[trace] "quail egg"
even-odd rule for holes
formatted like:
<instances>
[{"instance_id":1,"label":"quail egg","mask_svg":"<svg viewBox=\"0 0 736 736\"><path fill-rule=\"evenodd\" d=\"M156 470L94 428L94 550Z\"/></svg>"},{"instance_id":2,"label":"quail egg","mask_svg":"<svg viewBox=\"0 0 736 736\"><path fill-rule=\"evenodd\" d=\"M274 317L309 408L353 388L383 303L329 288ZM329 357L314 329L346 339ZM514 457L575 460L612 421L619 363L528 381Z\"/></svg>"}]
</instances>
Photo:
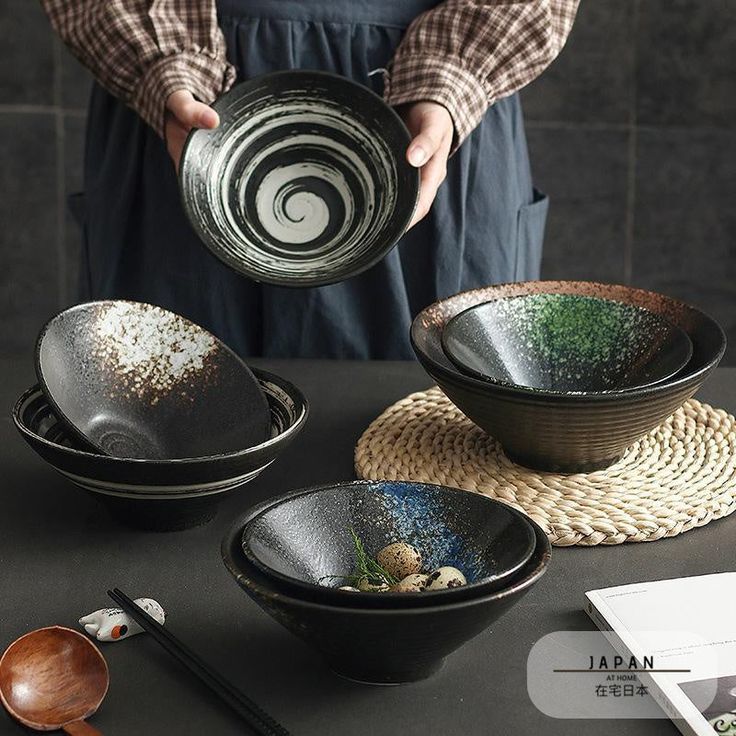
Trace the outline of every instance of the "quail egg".
<instances>
[{"instance_id":1,"label":"quail egg","mask_svg":"<svg viewBox=\"0 0 736 736\"><path fill-rule=\"evenodd\" d=\"M463 573L455 567L449 566L443 566L436 569L429 574L425 590L430 591L460 587L466 585L467 581Z\"/></svg>"},{"instance_id":2,"label":"quail egg","mask_svg":"<svg viewBox=\"0 0 736 736\"><path fill-rule=\"evenodd\" d=\"M424 590L429 576L425 574L414 573L405 577L398 583L391 587L389 591L396 592L420 592Z\"/></svg>"},{"instance_id":3,"label":"quail egg","mask_svg":"<svg viewBox=\"0 0 736 736\"><path fill-rule=\"evenodd\" d=\"M382 583L374 583L370 582L367 578L362 578L358 581L357 586L358 590L364 592L371 592L375 593L382 592L389 590L388 584Z\"/></svg>"},{"instance_id":4,"label":"quail egg","mask_svg":"<svg viewBox=\"0 0 736 736\"><path fill-rule=\"evenodd\" d=\"M409 575L413 574L420 573L422 568L422 557L418 550L411 545L405 542L395 542L385 547L378 552L376 556L376 560L383 569L396 579L401 580Z\"/></svg>"}]
</instances>

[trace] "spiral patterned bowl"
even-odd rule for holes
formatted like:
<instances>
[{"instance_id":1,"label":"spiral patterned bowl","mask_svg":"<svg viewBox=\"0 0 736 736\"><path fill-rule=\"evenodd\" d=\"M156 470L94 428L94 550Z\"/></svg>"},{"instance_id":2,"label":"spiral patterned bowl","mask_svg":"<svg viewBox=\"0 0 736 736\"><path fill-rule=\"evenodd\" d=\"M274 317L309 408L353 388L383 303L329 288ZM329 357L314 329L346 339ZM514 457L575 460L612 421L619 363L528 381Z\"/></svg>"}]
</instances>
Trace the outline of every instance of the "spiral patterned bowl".
<instances>
[{"instance_id":1,"label":"spiral patterned bowl","mask_svg":"<svg viewBox=\"0 0 736 736\"><path fill-rule=\"evenodd\" d=\"M368 88L344 78L323 72L289 71L269 74L240 84L213 104L222 121L216 130L195 130L189 135L181 158L179 180L184 207L192 225L208 248L227 265L255 280L276 285L311 287L337 282L366 270L390 251L408 227L417 202L420 175L404 158L411 137L397 114Z\"/></svg>"}]
</instances>

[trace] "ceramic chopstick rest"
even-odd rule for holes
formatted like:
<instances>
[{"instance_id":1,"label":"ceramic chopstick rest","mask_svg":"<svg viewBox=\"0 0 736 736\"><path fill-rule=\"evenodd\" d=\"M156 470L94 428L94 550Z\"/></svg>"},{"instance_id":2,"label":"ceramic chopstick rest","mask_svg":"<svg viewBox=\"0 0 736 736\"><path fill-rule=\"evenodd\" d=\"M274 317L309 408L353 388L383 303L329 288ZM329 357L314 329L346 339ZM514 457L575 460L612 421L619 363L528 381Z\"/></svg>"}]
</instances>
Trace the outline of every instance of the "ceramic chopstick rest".
<instances>
[{"instance_id":1,"label":"ceramic chopstick rest","mask_svg":"<svg viewBox=\"0 0 736 736\"><path fill-rule=\"evenodd\" d=\"M120 608L103 608L80 618L79 623L89 635L100 641L108 642L123 639L144 631L131 617ZM163 626L165 620L165 613L161 605L155 600L148 598L139 598L134 601Z\"/></svg>"}]
</instances>

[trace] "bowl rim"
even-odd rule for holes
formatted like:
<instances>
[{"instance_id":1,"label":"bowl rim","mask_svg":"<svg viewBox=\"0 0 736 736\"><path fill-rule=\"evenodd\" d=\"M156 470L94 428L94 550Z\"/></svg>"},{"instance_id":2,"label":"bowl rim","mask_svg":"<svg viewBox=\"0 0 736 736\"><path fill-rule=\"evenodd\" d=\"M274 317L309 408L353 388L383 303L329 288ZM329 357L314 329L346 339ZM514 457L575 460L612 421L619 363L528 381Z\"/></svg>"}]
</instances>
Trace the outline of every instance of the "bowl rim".
<instances>
[{"instance_id":1,"label":"bowl rim","mask_svg":"<svg viewBox=\"0 0 736 736\"><path fill-rule=\"evenodd\" d=\"M165 307L148 302L125 299L98 299L79 303L58 311L45 322L38 334L34 348L34 366L37 379L37 383L54 413L58 416L65 428L86 446L94 450L93 454L128 460L142 460L146 458L120 458L109 453L83 433L60 407L46 381L41 365L41 354L46 336L52 325L65 316L97 307L119 304L132 305L138 308L142 307L147 311L154 309L173 316L200 331L214 341L218 350L222 350L248 374L255 375L250 366L231 348L223 341L203 327L184 316ZM217 453L199 458L218 457L235 454L233 453ZM168 459L167 461L193 459L185 457Z\"/></svg>"},{"instance_id":2,"label":"bowl rim","mask_svg":"<svg viewBox=\"0 0 736 736\"><path fill-rule=\"evenodd\" d=\"M410 343L420 363L434 377L440 376L449 383L458 384L465 390L474 389L481 393L492 393L513 401L537 404L540 397L539 393L522 387L505 386L462 374L448 361L450 367L443 365L425 352L418 344L417 335L420 331L425 331L420 322L429 310L457 297L485 292L496 287L521 286L530 283L545 285L582 285L606 287L613 286L644 295L654 295L705 320L720 334L720 346L715 355L693 372L687 372L687 365L672 378L647 387L637 388L624 392L576 394L552 394L542 397L549 403L573 403L577 404L625 402L686 387L703 378L718 365L726 350L726 335L721 326L705 312L682 301L672 297L638 287L584 280L551 280L527 282L508 282L483 286L463 291L432 303L420 311L413 320L410 330ZM484 301L491 300L485 294ZM543 291L538 293L551 293Z\"/></svg>"},{"instance_id":3,"label":"bowl rim","mask_svg":"<svg viewBox=\"0 0 736 736\"><path fill-rule=\"evenodd\" d=\"M273 576L287 585L293 585L316 594L337 595L335 588L320 585L296 578L269 567L252 552L246 552L246 528L267 512L297 498L332 490L340 490L351 487L370 487L389 483L422 488L432 492L436 489L453 493L466 491L455 487L439 484L409 481L381 481L360 480L347 483L343 482L322 484L306 488L296 489L284 494L270 498L252 507L244 517L245 522L241 539L241 545L245 559L267 577ZM427 602L459 593L464 598L491 586L502 586L504 582L524 568L534 554L536 547L535 529L528 523L529 517L508 504L481 494L474 494L485 502L489 502L497 508L501 508L529 532L522 560L501 574L469 583L459 589L430 591L425 591L420 594L394 592L388 591L380 593L344 591L339 594L347 606L353 600L379 601L398 604L411 600L422 606Z\"/></svg>"},{"instance_id":4,"label":"bowl rim","mask_svg":"<svg viewBox=\"0 0 736 736\"><path fill-rule=\"evenodd\" d=\"M397 230L400 234L389 247L379 248L377 253L366 261L358 268L353 268L326 277L306 279L280 278L268 276L249 270L245 270L239 260L222 251L218 243L214 242L209 231L191 216L186 202L184 186L184 173L188 150L197 131L194 127L188 134L182 149L177 175L179 195L188 220L199 237L206 244L208 249L233 270L258 282L275 286L298 288L310 288L329 285L349 279L373 267L385 257L401 239L413 217L419 202L419 192L420 176L419 170L409 165L406 170L411 178L413 193L413 206L406 211L405 216L397 219ZM219 113L230 97L271 80L281 78L318 78L330 79L359 90L387 110L390 118L398 124L397 129L403 131L407 148L411 141L411 135L403 120L394 108L386 103L383 98L368 87L354 80L335 73L322 70L296 69L289 69L269 72L241 81L214 102L211 106ZM399 164L403 163L404 157L398 157Z\"/></svg>"},{"instance_id":5,"label":"bowl rim","mask_svg":"<svg viewBox=\"0 0 736 736\"><path fill-rule=\"evenodd\" d=\"M351 606L315 602L284 593L258 581L254 581L243 567L250 566L240 546L240 540L247 513L238 517L228 528L221 542L221 556L224 564L237 583L249 593L251 589L255 589L263 596L275 601L283 600L288 604L293 600L299 607L348 614L357 613L384 616L410 616L463 608L493 601L499 601L528 589L542 577L548 568L552 555L552 549L548 537L536 522L529 520L534 530L537 546L527 565L537 564L524 576L515 581L509 586L487 593L459 600L449 600L443 603L425 606L382 608ZM241 580L248 580L248 585L244 584ZM535 560L539 549L539 560ZM359 483L368 481L352 481Z\"/></svg>"},{"instance_id":6,"label":"bowl rim","mask_svg":"<svg viewBox=\"0 0 736 736\"><path fill-rule=\"evenodd\" d=\"M526 389L539 396L575 396L580 395L591 396L601 394L626 394L634 390L650 387L668 380L686 368L692 357L694 350L691 338L683 328L662 315L642 307L612 299L590 295L536 292L503 297L473 304L454 315L445 323L440 338L441 345L449 361L454 364L463 376L471 376L491 385ZM570 297L618 304L636 312L646 314L662 325L670 328L679 339L684 339L687 357L675 370L671 370L662 377L651 379L646 382L612 389L601 389L586 391L547 389L515 383L490 376L468 366L464 368L459 358L453 356L447 344L447 328L460 324L461 319L485 306L504 301L526 299L540 296Z\"/></svg>"},{"instance_id":7,"label":"bowl rim","mask_svg":"<svg viewBox=\"0 0 736 736\"><path fill-rule=\"evenodd\" d=\"M273 383L283 389L294 401L299 411L295 421L280 433L257 445L233 453L185 458L158 459L128 458L105 455L58 444L38 435L25 425L20 416L21 409L31 396L39 394L48 401L38 382L24 391L16 401L12 411L13 422L18 430L33 442L42 444L57 452L62 452L77 458L90 458L94 460L123 465L129 464L144 465L150 467L169 467L173 465L181 466L243 458L252 455L256 455L267 449L277 446L300 431L309 416L309 404L303 393L290 382L269 371L254 367L252 370L257 379ZM55 411L50 402L49 406Z\"/></svg>"}]
</instances>

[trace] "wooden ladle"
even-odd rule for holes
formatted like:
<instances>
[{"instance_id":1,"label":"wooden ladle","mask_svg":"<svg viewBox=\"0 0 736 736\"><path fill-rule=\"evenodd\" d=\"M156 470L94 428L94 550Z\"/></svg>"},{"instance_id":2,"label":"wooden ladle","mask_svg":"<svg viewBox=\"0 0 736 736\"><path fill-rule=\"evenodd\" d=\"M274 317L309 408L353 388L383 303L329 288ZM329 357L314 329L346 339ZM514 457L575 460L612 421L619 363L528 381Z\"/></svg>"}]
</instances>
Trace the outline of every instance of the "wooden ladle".
<instances>
[{"instance_id":1,"label":"wooden ladle","mask_svg":"<svg viewBox=\"0 0 736 736\"><path fill-rule=\"evenodd\" d=\"M60 729L74 736L102 736L101 732L84 721L96 712L108 689L109 677L107 665L100 651L87 637L69 628L53 626L29 632L12 643L0 658L0 700L11 715L23 724L37 730L47 731Z\"/></svg>"}]
</instances>

